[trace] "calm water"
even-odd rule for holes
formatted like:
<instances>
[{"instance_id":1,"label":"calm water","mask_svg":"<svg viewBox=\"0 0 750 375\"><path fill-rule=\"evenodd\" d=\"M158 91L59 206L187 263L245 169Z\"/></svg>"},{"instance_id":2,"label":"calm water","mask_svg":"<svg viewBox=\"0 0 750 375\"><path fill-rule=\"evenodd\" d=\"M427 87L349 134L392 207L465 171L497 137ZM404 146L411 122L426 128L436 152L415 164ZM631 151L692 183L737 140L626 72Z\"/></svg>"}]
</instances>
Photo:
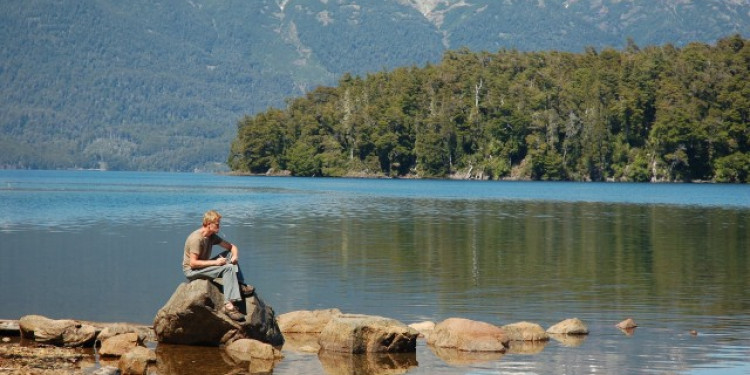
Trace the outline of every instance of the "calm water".
<instances>
[{"instance_id":1,"label":"calm water","mask_svg":"<svg viewBox=\"0 0 750 375\"><path fill-rule=\"evenodd\" d=\"M575 316L587 323L592 334L577 343L551 341L545 345L514 349L509 355L458 357L453 353L437 352L420 342L415 357L334 359L284 348L285 359L274 366L273 374L321 373L496 374L596 373L619 374L747 374L750 364L750 187L738 185L557 183L276 178L157 173L73 171L0 171L0 319L16 319L28 314L102 321L124 321L149 324L183 278L180 267L182 247L188 233L199 226L203 211L217 208L223 215L223 236L241 247L241 265L263 299L279 314L295 310L337 307L345 312L383 315L409 323L460 316L500 325L526 320L546 327ZM226 373L232 370L216 349L157 346L164 372ZM613 325L630 316L641 326L630 336ZM197 368L191 358L209 359L213 366Z\"/></svg>"}]
</instances>

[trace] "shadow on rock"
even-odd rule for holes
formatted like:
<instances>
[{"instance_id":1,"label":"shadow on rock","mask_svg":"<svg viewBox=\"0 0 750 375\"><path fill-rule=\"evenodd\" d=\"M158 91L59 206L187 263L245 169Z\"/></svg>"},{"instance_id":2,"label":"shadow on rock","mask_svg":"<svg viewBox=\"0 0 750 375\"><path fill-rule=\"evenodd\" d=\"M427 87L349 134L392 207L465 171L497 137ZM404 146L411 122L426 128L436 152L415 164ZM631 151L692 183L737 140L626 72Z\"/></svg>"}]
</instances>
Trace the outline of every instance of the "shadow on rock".
<instances>
[{"instance_id":1,"label":"shadow on rock","mask_svg":"<svg viewBox=\"0 0 750 375\"><path fill-rule=\"evenodd\" d=\"M323 368L328 375L351 375L355 374L359 375L390 374L404 374L411 368L416 367L418 364L415 352L407 353L373 353L355 354L335 352L322 350L318 354L319 359Z\"/></svg>"}]
</instances>

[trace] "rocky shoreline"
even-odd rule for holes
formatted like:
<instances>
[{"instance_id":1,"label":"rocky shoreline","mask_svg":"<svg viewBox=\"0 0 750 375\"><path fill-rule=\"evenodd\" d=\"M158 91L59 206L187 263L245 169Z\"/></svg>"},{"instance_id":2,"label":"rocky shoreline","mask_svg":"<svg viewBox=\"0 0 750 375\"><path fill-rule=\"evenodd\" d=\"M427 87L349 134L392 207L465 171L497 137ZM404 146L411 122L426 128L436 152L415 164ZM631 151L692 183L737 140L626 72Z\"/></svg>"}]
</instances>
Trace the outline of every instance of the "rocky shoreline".
<instances>
[{"instance_id":1,"label":"rocky shoreline","mask_svg":"<svg viewBox=\"0 0 750 375\"><path fill-rule=\"evenodd\" d=\"M551 339L565 346L579 346L590 332L585 323L575 318L566 319L546 329L533 322L519 322L502 326L456 317L439 322L423 321L408 325L387 317L345 313L336 308L308 311L295 311L276 316L272 308L266 305L257 294L246 298L241 309L245 316L238 322L221 311L222 301L221 286L205 280L198 280L180 285L167 303L157 313L152 326L123 323L104 323L66 319L56 320L37 315L28 315L17 320L0 320L0 373L69 374L153 374L180 373L206 362L214 372L219 368L226 373L271 373L287 352L316 355L326 372L340 374L369 373L403 373L418 365L416 354L417 340L424 340L424 344L446 363L453 365L463 365L497 359L506 353L538 354ZM637 325L630 318L616 327L630 335ZM191 361L184 358L195 355L196 359ZM214 360L206 361L206 356L215 356Z\"/></svg>"},{"instance_id":2,"label":"rocky shoreline","mask_svg":"<svg viewBox=\"0 0 750 375\"><path fill-rule=\"evenodd\" d=\"M427 321L407 325L389 318L358 314L346 314L336 309L296 311L280 315L277 320L285 340L283 346L274 346L252 339L239 339L216 348L226 368L253 373L271 373L275 365L283 359L282 351L317 355L328 373L359 373L361 369L386 369L400 373L418 365L414 347L417 339L424 340L437 356L452 365L462 365L498 359L506 353L538 354L550 339L559 340L564 346L576 346L582 343L588 330L581 320L568 319L545 330L536 323L522 322L501 326L459 318L451 318L438 323ZM178 373L182 370L174 364L181 355L178 346L159 342L152 326L121 323L105 323L68 320L55 320L33 315L23 317L19 320L0 320L0 373L64 374L141 374ZM96 333L94 340L74 343L59 340L62 336L46 335L54 330L51 325L69 333L94 327ZM194 348L210 351L211 346ZM41 340L36 331L42 333Z\"/></svg>"}]
</instances>

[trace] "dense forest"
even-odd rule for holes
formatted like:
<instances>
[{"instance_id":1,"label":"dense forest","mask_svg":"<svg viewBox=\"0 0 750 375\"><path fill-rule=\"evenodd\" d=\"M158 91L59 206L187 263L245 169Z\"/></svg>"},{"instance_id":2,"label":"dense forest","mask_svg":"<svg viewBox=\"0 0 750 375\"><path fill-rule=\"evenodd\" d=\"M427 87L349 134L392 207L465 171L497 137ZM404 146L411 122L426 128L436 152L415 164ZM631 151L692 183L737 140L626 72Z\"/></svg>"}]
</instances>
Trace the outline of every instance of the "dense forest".
<instances>
[{"instance_id":1,"label":"dense forest","mask_svg":"<svg viewBox=\"0 0 750 375\"><path fill-rule=\"evenodd\" d=\"M358 176L599 181L692 181L747 182L750 165L750 44L739 35L723 38L713 45L694 43L678 48L672 45L639 47L631 40L623 50L589 48L583 53L502 51L477 53L464 49L446 52L441 62L420 67L407 67L360 76L344 75L336 87L320 87L299 98L288 100L285 109L274 108L240 119L228 162L233 171L255 173L285 170L296 176Z\"/></svg>"}]
</instances>

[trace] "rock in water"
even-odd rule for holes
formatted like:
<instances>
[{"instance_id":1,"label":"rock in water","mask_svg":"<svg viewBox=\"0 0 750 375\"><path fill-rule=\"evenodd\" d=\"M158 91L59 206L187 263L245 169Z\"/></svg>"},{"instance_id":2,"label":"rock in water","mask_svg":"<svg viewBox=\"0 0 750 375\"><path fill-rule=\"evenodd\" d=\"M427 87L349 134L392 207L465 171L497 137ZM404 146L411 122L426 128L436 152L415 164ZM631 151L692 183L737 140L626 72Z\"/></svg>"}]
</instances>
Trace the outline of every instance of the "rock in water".
<instances>
[{"instance_id":1,"label":"rock in water","mask_svg":"<svg viewBox=\"0 0 750 375\"><path fill-rule=\"evenodd\" d=\"M146 347L137 346L121 356L118 365L121 374L126 375L134 374L135 375L147 374L148 368L148 364L156 362L156 356L154 352Z\"/></svg>"},{"instance_id":2,"label":"rock in water","mask_svg":"<svg viewBox=\"0 0 750 375\"><path fill-rule=\"evenodd\" d=\"M333 317L320 334L319 341L321 349L330 351L355 354L370 353L392 353L415 352L416 348L417 331L396 320L378 316L354 314L344 314Z\"/></svg>"},{"instance_id":3,"label":"rock in water","mask_svg":"<svg viewBox=\"0 0 750 375\"><path fill-rule=\"evenodd\" d=\"M505 325L500 328L505 332L506 337L511 341L549 341L549 336L541 326L535 323L525 322L526 321Z\"/></svg>"},{"instance_id":4,"label":"rock in water","mask_svg":"<svg viewBox=\"0 0 750 375\"><path fill-rule=\"evenodd\" d=\"M585 335L589 333L587 326L578 318L571 318L562 321L554 325L547 329L547 333L552 334L566 334L581 335Z\"/></svg>"},{"instance_id":5,"label":"rock in water","mask_svg":"<svg viewBox=\"0 0 750 375\"><path fill-rule=\"evenodd\" d=\"M103 340L98 353L102 356L113 356L117 357L121 356L137 346L143 346L142 340L137 333L126 333L124 334L116 335Z\"/></svg>"},{"instance_id":6,"label":"rock in water","mask_svg":"<svg viewBox=\"0 0 750 375\"><path fill-rule=\"evenodd\" d=\"M283 333L313 333L317 334L321 332L330 321L334 317L342 315L342 313L339 309L333 308L332 309L318 310L309 311L309 310L294 311L282 314L278 318L278 325Z\"/></svg>"},{"instance_id":7,"label":"rock in water","mask_svg":"<svg viewBox=\"0 0 750 375\"><path fill-rule=\"evenodd\" d=\"M617 327L624 330L631 329L638 327L638 326L632 318L628 318L617 324L616 327Z\"/></svg>"},{"instance_id":8,"label":"rock in water","mask_svg":"<svg viewBox=\"0 0 750 375\"><path fill-rule=\"evenodd\" d=\"M257 293L245 300L244 306L240 306L240 310L246 313L246 320L238 322L233 320L221 311L224 304L221 290L219 286L208 280L196 280L179 285L167 303L158 311L154 321L154 329L158 342L187 345L203 345L214 346L225 345L239 339L249 338L276 346L282 345L284 341L283 336L277 324L274 311L261 300Z\"/></svg>"},{"instance_id":9,"label":"rock in water","mask_svg":"<svg viewBox=\"0 0 750 375\"><path fill-rule=\"evenodd\" d=\"M249 339L241 339L233 342L225 348L226 352L236 361L241 362L250 362L255 359L268 360L277 360L283 358L280 350L268 344L259 342L260 341Z\"/></svg>"},{"instance_id":10,"label":"rock in water","mask_svg":"<svg viewBox=\"0 0 750 375\"><path fill-rule=\"evenodd\" d=\"M438 348L452 348L460 351L473 352L505 352L509 339L503 329L489 323L460 318L449 318L437 324L432 332L428 337L427 343Z\"/></svg>"},{"instance_id":11,"label":"rock in water","mask_svg":"<svg viewBox=\"0 0 750 375\"><path fill-rule=\"evenodd\" d=\"M59 346L76 347L92 344L96 336L96 328L90 325L83 324L75 320L66 319L60 320L54 320L43 316L35 315L29 315L22 317L19 321L19 326L22 337L33 340L37 342Z\"/></svg>"}]
</instances>

